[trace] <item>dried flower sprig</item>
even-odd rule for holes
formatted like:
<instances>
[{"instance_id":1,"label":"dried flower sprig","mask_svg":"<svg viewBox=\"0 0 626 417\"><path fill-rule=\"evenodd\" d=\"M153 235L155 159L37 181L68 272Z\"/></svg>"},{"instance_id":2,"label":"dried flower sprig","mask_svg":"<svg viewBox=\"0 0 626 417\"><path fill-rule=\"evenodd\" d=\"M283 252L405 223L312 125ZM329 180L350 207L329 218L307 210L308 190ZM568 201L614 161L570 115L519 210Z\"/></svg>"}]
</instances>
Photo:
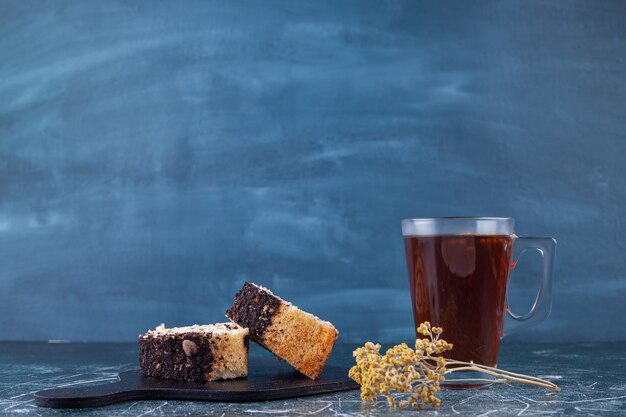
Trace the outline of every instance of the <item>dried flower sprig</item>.
<instances>
[{"instance_id":1,"label":"dried flower sprig","mask_svg":"<svg viewBox=\"0 0 626 417\"><path fill-rule=\"evenodd\" d=\"M478 372L495 377L495 379L474 378L462 379L455 379L454 382L495 383L517 382L536 386L559 392L560 388L551 382L537 378L482 365L435 356L451 350L453 345L440 338L443 329L439 327L432 327L429 322L423 322L416 330L427 338L416 340L414 350L404 343L388 349L384 355L380 354L381 345L368 342L353 352L357 364L350 369L348 376L361 385L361 399L373 401L380 395L384 396L391 407L411 407L422 408L427 405L438 407L442 401L435 396L440 389L440 382L446 381L444 375L456 372ZM393 394L394 393L410 393L405 399L397 401ZM455 367L448 368L449 364Z\"/></svg>"}]
</instances>

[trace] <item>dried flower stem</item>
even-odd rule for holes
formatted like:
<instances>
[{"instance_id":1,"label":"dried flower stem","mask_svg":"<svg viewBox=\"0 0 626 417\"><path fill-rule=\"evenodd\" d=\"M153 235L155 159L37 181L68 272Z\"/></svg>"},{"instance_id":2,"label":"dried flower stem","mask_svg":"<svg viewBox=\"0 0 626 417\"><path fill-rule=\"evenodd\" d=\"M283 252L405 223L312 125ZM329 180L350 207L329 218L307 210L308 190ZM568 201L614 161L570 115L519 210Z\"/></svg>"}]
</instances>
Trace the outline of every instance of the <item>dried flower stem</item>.
<instances>
[{"instance_id":1,"label":"dried flower stem","mask_svg":"<svg viewBox=\"0 0 626 417\"><path fill-rule=\"evenodd\" d=\"M452 380L452 382L477 382L504 383L515 382L545 388L559 393L560 388L554 383L538 378L521 374L519 374L482 365L475 364L471 362L465 362L446 359L446 365L467 365L457 368L448 369L444 374L448 374L456 372L478 372L498 378L494 380L490 380L485 378L469 378L461 380L459 379Z\"/></svg>"}]
</instances>

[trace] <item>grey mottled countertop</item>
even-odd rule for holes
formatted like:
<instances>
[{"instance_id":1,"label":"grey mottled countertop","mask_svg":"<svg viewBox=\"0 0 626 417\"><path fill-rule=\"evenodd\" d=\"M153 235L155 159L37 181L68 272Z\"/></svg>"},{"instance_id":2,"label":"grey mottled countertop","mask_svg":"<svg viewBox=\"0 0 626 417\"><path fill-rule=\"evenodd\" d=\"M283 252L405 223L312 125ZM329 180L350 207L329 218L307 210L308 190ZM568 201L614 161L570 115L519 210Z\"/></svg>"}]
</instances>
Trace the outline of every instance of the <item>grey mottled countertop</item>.
<instances>
[{"instance_id":1,"label":"grey mottled countertop","mask_svg":"<svg viewBox=\"0 0 626 417\"><path fill-rule=\"evenodd\" d=\"M553 394L537 388L513 385L476 390L444 390L441 394L442 406L436 410L425 411L409 410L388 410L385 402L365 403L360 401L358 391L259 403L212 403L173 401L146 401L121 403L101 408L72 410L45 409L36 407L33 396L34 391L61 386L79 386L114 381L118 372L137 368L137 347L133 344L59 344L16 342L0 342L0 416L48 416L71 415L108 416L230 416L234 415L263 416L297 415L306 416L357 416L406 415L410 413L433 416L566 416L626 416L626 343L606 344L515 344L505 342L501 348L499 363L502 368L540 376L558 383L562 389L561 394ZM336 365L349 365L352 361L350 353L354 346L338 345L329 361ZM251 357L268 355L261 348L251 346Z\"/></svg>"}]
</instances>

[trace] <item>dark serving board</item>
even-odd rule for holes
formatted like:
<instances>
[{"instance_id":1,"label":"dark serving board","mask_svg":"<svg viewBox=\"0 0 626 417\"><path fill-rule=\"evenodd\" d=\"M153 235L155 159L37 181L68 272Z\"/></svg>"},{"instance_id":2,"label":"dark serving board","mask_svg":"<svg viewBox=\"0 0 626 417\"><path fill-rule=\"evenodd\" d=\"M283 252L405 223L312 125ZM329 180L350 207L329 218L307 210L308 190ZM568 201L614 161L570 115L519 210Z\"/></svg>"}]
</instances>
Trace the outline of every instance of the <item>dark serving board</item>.
<instances>
[{"instance_id":1,"label":"dark serving board","mask_svg":"<svg viewBox=\"0 0 626 417\"><path fill-rule=\"evenodd\" d=\"M181 400L239 402L261 401L274 400L341 391L359 389L358 385L347 376L348 369L336 367L326 367L318 380L314 381L285 364L274 361L257 361L250 363L248 378L204 383L194 383L163 380L142 375L139 369L120 373L117 382L83 387L49 389L35 393L36 404L41 407L64 408L98 407L124 401L149 400Z\"/></svg>"}]
</instances>

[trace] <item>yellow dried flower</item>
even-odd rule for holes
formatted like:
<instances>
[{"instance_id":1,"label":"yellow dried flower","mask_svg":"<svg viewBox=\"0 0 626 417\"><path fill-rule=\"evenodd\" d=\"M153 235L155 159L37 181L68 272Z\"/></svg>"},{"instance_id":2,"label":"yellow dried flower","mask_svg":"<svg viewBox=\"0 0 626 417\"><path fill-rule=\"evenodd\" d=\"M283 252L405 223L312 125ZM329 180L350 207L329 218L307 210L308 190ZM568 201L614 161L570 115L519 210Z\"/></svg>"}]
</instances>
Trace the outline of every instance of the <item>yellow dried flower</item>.
<instances>
[{"instance_id":1,"label":"yellow dried flower","mask_svg":"<svg viewBox=\"0 0 626 417\"><path fill-rule=\"evenodd\" d=\"M440 390L439 382L443 377L446 363L444 358L431 356L431 354L444 352L450 344L438 338L443 330L437 327L431 327L430 323L424 322L417 328L418 332L428 338L415 340L415 349L411 349L405 342L388 349L384 355L380 354L381 345L368 342L362 347L357 349L352 353L358 363L349 370L349 377L361 385L361 399L366 400L374 400L380 395L385 396L390 407L399 407L403 408L409 405L416 408L420 408L427 403L436 406L441 402L434 395ZM409 393L408 399L397 402L391 394L395 393Z\"/></svg>"},{"instance_id":2,"label":"yellow dried flower","mask_svg":"<svg viewBox=\"0 0 626 417\"><path fill-rule=\"evenodd\" d=\"M349 370L348 376L361 385L361 400L374 401L381 395L385 397L390 407L404 408L410 405L421 410L426 404L436 408L442 401L434 395L440 390L440 382L445 381L444 374L453 372L457 370L481 372L496 377L494 383L518 382L542 387L559 392L560 388L548 381L516 374L477 364L447 359L439 355L452 349L453 345L440 338L444 330L440 327L431 327L430 322L422 322L417 329L418 333L427 337L415 340L414 350L404 342L387 350L384 355L380 354L381 345L369 342L352 352L357 364ZM409 394L405 399L397 401L392 393ZM453 369L446 369L449 364L455 365Z\"/></svg>"}]
</instances>

